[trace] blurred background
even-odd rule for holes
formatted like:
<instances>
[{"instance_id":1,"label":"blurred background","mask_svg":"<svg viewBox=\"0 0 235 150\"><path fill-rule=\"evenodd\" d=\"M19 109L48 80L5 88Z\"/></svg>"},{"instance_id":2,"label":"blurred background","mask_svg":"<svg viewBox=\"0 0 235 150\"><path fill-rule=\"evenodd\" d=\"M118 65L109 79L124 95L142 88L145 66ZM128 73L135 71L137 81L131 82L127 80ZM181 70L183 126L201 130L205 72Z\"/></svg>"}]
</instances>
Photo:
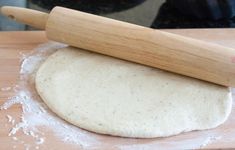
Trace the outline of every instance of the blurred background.
<instances>
[{"instance_id":1,"label":"blurred background","mask_svg":"<svg viewBox=\"0 0 235 150\"><path fill-rule=\"evenodd\" d=\"M235 0L0 0L0 6L6 5L23 7L48 12L55 6L61 6L70 8L115 19L124 21L148 27L160 29L187 28L231 28L235 27ZM25 25L16 23L0 15L0 30L3 31L28 30L35 30Z\"/></svg>"}]
</instances>

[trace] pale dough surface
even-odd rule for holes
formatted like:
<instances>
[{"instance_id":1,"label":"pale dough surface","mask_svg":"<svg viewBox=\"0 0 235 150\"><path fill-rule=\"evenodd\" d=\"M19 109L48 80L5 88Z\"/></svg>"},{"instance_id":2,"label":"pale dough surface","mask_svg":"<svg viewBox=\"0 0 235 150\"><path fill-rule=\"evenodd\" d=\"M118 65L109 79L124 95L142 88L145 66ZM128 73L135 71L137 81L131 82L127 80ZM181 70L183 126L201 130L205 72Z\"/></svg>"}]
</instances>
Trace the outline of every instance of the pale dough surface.
<instances>
[{"instance_id":1,"label":"pale dough surface","mask_svg":"<svg viewBox=\"0 0 235 150\"><path fill-rule=\"evenodd\" d=\"M223 123L228 117L231 110L232 102L230 90L227 88L190 78L166 72L156 69L89 52L73 48L67 48L59 50L51 56L42 64L37 73L36 78L36 87L39 94L47 105L57 114L69 122L80 127L94 132L127 137L138 137L142 138L161 137L169 136L189 131L214 128Z\"/></svg>"}]
</instances>

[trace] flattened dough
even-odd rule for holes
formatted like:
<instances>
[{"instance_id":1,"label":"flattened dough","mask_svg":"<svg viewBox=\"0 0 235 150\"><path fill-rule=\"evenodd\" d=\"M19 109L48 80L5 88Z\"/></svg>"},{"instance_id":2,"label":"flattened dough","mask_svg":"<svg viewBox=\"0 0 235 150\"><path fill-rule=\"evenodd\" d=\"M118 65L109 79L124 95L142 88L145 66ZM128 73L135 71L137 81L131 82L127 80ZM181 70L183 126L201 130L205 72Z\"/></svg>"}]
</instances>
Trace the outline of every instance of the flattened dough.
<instances>
[{"instance_id":1,"label":"flattened dough","mask_svg":"<svg viewBox=\"0 0 235 150\"><path fill-rule=\"evenodd\" d=\"M39 69L36 76L36 87L39 94L47 105L57 114L69 122L80 127L94 132L125 137L136 137L143 138L162 137L174 135L187 131L208 129L216 127L224 122L227 118L231 110L232 102L230 90L228 88L171 73L125 61L69 47L70 48L60 49L46 60Z\"/></svg>"}]
</instances>

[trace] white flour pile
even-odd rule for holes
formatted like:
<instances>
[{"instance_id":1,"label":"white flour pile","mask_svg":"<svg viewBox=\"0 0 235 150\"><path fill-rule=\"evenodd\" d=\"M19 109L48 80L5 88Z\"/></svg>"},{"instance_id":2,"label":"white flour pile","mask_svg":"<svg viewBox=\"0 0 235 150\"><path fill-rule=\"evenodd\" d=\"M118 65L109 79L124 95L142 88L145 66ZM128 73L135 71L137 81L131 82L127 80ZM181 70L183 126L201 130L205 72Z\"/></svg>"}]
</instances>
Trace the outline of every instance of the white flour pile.
<instances>
[{"instance_id":1,"label":"white flour pile","mask_svg":"<svg viewBox=\"0 0 235 150\"><path fill-rule=\"evenodd\" d=\"M11 107L16 104L21 104L22 108L22 112L21 117L19 122L16 122L17 118L15 118L10 115L6 115L9 124L13 126L8 135L12 138L13 141L17 141L25 147L25 149L39 149L46 141L45 132L48 132L44 130L43 131L43 127L50 128L59 139L64 142L74 144L81 147L81 148L88 149L98 145L105 145L111 149L110 145L114 149L128 150L135 149L142 149L149 150L157 147L164 148L167 143L162 142L162 140L148 142L150 143L138 144L138 139L129 139L125 138L125 141L130 140L123 145L123 138L113 138L113 140L116 145L111 145L100 140L105 137L100 138L96 135L87 131L83 130L72 125L55 116L47 107L38 96L34 87L34 79L35 73L40 65L48 56L54 52L59 48L65 47L65 45L52 42L40 46L27 56L22 53L22 63L20 71L20 82L12 87L1 87L1 91L13 91L16 93L14 97L10 97L1 107L1 112ZM205 131L201 136L193 139L175 141L169 142L174 148L186 149L199 148L203 147L211 143L221 139L221 135L217 134L212 131ZM27 143L15 135L19 132L23 132L24 134L29 136L33 139L34 143ZM16 145L12 145L12 149L17 148ZM235 134L235 129L232 133Z\"/></svg>"}]
</instances>

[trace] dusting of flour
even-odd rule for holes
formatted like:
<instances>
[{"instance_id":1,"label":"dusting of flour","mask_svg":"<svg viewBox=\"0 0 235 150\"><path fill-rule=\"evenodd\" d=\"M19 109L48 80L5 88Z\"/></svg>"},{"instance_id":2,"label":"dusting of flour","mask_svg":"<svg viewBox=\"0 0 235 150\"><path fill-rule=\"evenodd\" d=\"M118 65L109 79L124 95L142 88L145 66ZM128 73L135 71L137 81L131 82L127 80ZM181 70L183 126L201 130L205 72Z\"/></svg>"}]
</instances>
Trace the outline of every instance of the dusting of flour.
<instances>
[{"instance_id":1,"label":"dusting of flour","mask_svg":"<svg viewBox=\"0 0 235 150\"><path fill-rule=\"evenodd\" d=\"M11 90L15 92L15 96L9 98L0 108L3 111L11 107L16 104L20 104L22 107L22 112L21 116L20 121L16 121L17 119L10 115L6 115L7 123L13 126L8 135L12 138L13 141L18 141L27 149L40 149L40 146L46 142L45 131L40 128L45 127L51 129L58 138L63 142L74 144L79 146L85 149L90 149L102 144L111 149L130 150L134 149L141 150L145 149L146 150L156 149L156 147L163 149L165 146L170 144L173 147L177 149L192 149L201 148L206 146L211 143L221 139L221 135L215 134L209 131L205 131L201 136L193 139L175 141L171 140L165 143L160 140L156 139L149 142L139 143L139 139L133 139L113 137L109 137L98 135L94 136L95 134L81 129L70 124L64 121L53 114L42 101L38 95L34 87L34 82L35 74L37 70L40 65L47 57L58 49L67 46L65 45L53 42L49 42L40 46L27 55L21 53L21 58L20 81L18 84L11 87L1 87L0 91L9 91ZM27 143L16 136L18 132L22 132L33 139L34 143ZM108 140L112 140L113 145L106 143L101 140L102 138ZM14 144L11 148L15 149L17 148Z\"/></svg>"},{"instance_id":2,"label":"dusting of flour","mask_svg":"<svg viewBox=\"0 0 235 150\"><path fill-rule=\"evenodd\" d=\"M8 122L14 126L10 131L8 135L12 137L14 141L20 140L15 136L17 132L22 131L26 135L31 136L34 140L34 144L39 145L43 144L45 141L44 133L38 128L44 126L45 126L53 130L54 134L58 136L62 141L77 144L84 148L91 146L91 144L97 144L98 141L93 137L87 135L85 131L71 125L60 119L51 113L42 101L41 101L34 88L34 80L35 74L37 70L40 65L48 56L54 52L59 48L65 47L66 46L58 43L48 43L40 46L28 55L21 54L22 56L22 62L20 72L20 82L16 85L12 87L2 87L0 91L7 91L12 90L16 93L15 96L11 97L1 106L0 110L5 110L11 107L16 104L21 104L22 108L22 114L19 122L16 123L15 119L10 115L6 115ZM25 146L25 149L29 149L32 145L22 142ZM36 145L35 149L39 149L40 147Z\"/></svg>"}]
</instances>

